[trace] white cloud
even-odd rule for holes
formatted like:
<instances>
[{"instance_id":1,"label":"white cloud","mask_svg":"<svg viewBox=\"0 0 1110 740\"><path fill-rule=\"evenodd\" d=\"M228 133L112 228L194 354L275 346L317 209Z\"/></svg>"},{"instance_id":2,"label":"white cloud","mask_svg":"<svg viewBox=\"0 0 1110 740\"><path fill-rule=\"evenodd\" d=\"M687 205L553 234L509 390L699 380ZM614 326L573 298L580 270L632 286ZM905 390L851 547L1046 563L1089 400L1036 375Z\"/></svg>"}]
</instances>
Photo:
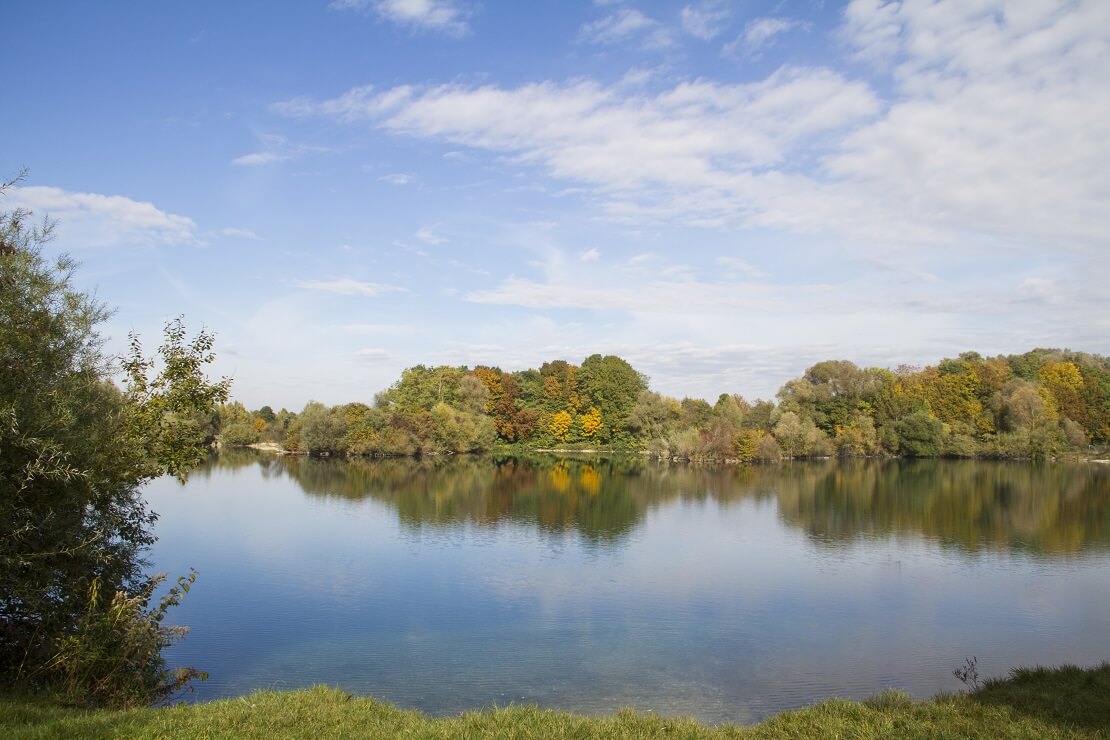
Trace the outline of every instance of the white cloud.
<instances>
[{"instance_id":1,"label":"white cloud","mask_svg":"<svg viewBox=\"0 0 1110 740\"><path fill-rule=\"evenodd\" d=\"M466 12L451 0L333 0L330 7L341 10L354 10L362 12L373 10L381 19L418 30L439 32L458 37L466 35L470 30L466 20Z\"/></svg>"},{"instance_id":2,"label":"white cloud","mask_svg":"<svg viewBox=\"0 0 1110 740\"><path fill-rule=\"evenodd\" d=\"M641 253L633 256L627 261L628 267L637 268L653 263L658 262L661 258L657 255L653 253Z\"/></svg>"},{"instance_id":3,"label":"white cloud","mask_svg":"<svg viewBox=\"0 0 1110 740\"><path fill-rule=\"evenodd\" d=\"M936 4L852 2L846 10L842 37L860 52L892 66L899 94L884 117L858 129L825 159L825 171L837 179L851 181L880 209L903 208L922 220L930 219L966 230L1055 245L1104 244L1110 229L1110 210L1104 206L1110 193L1110 138L1104 134L1110 114L1110 3L1080 2L1061 7L985 0L981 2Z\"/></svg>"},{"instance_id":4,"label":"white cloud","mask_svg":"<svg viewBox=\"0 0 1110 740\"><path fill-rule=\"evenodd\" d=\"M255 232L249 229L241 228L234 228L231 227L222 229L220 233L224 236L235 238L241 238L253 240L259 240L260 238Z\"/></svg>"},{"instance_id":5,"label":"white cloud","mask_svg":"<svg viewBox=\"0 0 1110 740\"><path fill-rule=\"evenodd\" d=\"M412 175L404 173L392 173L379 177L378 180L389 184L401 186L409 185L416 182L416 178Z\"/></svg>"},{"instance_id":6,"label":"white cloud","mask_svg":"<svg viewBox=\"0 0 1110 740\"><path fill-rule=\"evenodd\" d=\"M361 348L354 353L356 359L365 362L392 362L394 359L390 352L381 348Z\"/></svg>"},{"instance_id":7,"label":"white cloud","mask_svg":"<svg viewBox=\"0 0 1110 740\"><path fill-rule=\"evenodd\" d=\"M260 151L236 157L230 161L235 165L248 167L262 166L290 159L291 155L268 151Z\"/></svg>"},{"instance_id":8,"label":"white cloud","mask_svg":"<svg viewBox=\"0 0 1110 740\"><path fill-rule=\"evenodd\" d=\"M413 326L405 324L359 323L353 324L344 324L337 327L337 330L346 334L379 336L408 336L412 334L414 330Z\"/></svg>"},{"instance_id":9,"label":"white cloud","mask_svg":"<svg viewBox=\"0 0 1110 740\"><path fill-rule=\"evenodd\" d=\"M674 42L669 30L657 21L632 8L623 7L602 18L584 25L581 30L581 37L588 42L604 45L619 45L633 42L645 49L664 49L672 46Z\"/></svg>"},{"instance_id":10,"label":"white cloud","mask_svg":"<svg viewBox=\"0 0 1110 740\"><path fill-rule=\"evenodd\" d=\"M793 19L781 17L765 17L751 20L747 23L743 32L735 39L724 47L724 54L729 55L735 55L742 52L748 56L758 58L762 50L773 45L776 37L782 34L798 29L805 29L809 27L806 23Z\"/></svg>"},{"instance_id":11,"label":"white cloud","mask_svg":"<svg viewBox=\"0 0 1110 740\"><path fill-rule=\"evenodd\" d=\"M724 270L730 273L741 275L756 279L767 277L767 273L743 259L731 256L720 256L714 261Z\"/></svg>"},{"instance_id":12,"label":"white cloud","mask_svg":"<svg viewBox=\"0 0 1110 740\"><path fill-rule=\"evenodd\" d=\"M783 163L793 147L813 136L825 135L877 113L879 103L866 85L849 81L830 70L785 68L763 82L730 86L701 80L682 83L653 95L603 87L592 81L532 84L513 89L448 85L422 90L412 88L394 89L375 96L359 93L316 104L298 100L296 112L302 115L314 111L348 120L367 120L394 132L516 154L520 163L542 163L557 177L592 183L614 191L661 185L679 195L691 187L733 188L748 185L734 177L739 173ZM736 213L735 202L727 208Z\"/></svg>"},{"instance_id":13,"label":"white cloud","mask_svg":"<svg viewBox=\"0 0 1110 740\"><path fill-rule=\"evenodd\" d=\"M878 62L892 57L897 53L902 28L897 16L901 10L900 3L886 0L853 0L845 9L840 35L858 59L874 62Z\"/></svg>"},{"instance_id":14,"label":"white cloud","mask_svg":"<svg viewBox=\"0 0 1110 740\"><path fill-rule=\"evenodd\" d=\"M745 26L744 37L749 49L756 49L765 46L776 36L804 26L804 24L794 19L778 17L769 17L752 20Z\"/></svg>"},{"instance_id":15,"label":"white cloud","mask_svg":"<svg viewBox=\"0 0 1110 740\"><path fill-rule=\"evenodd\" d=\"M894 65L893 92L885 102L869 84L828 68L782 67L761 81L730 85L697 78L647 90L584 80L534 83L517 87L448 85L426 88L402 86L380 92L358 87L335 99L317 102L302 99L274 106L291 115L327 115L347 122L364 121L390 132L502 154L507 163L568 182L612 219L627 222L764 227L876 245L877 249L924 243L987 249L1041 243L1048 247L1105 245L1110 228L1110 137L1104 136L1110 108L1110 3L1079 2L1053 9L988 0L972 3L877 3L857 0L846 8L840 37L852 48L885 38L884 56ZM613 14L614 20L593 29L607 38L648 29L651 19ZM762 18L741 37L765 44L795 22Z\"/></svg>"},{"instance_id":16,"label":"white cloud","mask_svg":"<svg viewBox=\"0 0 1110 740\"><path fill-rule=\"evenodd\" d=\"M431 227L422 227L416 231L415 236L419 240L431 245L438 245L446 242L448 240L436 234Z\"/></svg>"},{"instance_id":17,"label":"white cloud","mask_svg":"<svg viewBox=\"0 0 1110 740\"><path fill-rule=\"evenodd\" d=\"M730 13L727 5L720 0L708 0L708 1L686 6L681 10L681 21L683 29L688 33L704 41L710 41L722 32L727 25L730 18Z\"/></svg>"},{"instance_id":18,"label":"white cloud","mask_svg":"<svg viewBox=\"0 0 1110 740\"><path fill-rule=\"evenodd\" d=\"M291 143L285 136L271 134L259 134L257 137L262 147L259 151L239 156L231 160L231 163L237 166L252 167L264 166L293 159L309 153L316 153L329 151L326 147L312 146Z\"/></svg>"},{"instance_id":19,"label":"white cloud","mask_svg":"<svg viewBox=\"0 0 1110 740\"><path fill-rule=\"evenodd\" d=\"M655 280L642 284L630 285L627 279L612 285L586 285L578 283L541 282L519 278L508 278L494 289L470 292L464 296L467 301L478 303L521 306L534 309L571 308L605 311L614 310L673 315L678 314L716 314L729 312L768 310L765 300L754 290L739 292L730 286L679 280Z\"/></svg>"},{"instance_id":20,"label":"white cloud","mask_svg":"<svg viewBox=\"0 0 1110 740\"><path fill-rule=\"evenodd\" d=\"M11 187L5 195L5 207L22 208L32 211L39 217L47 216L56 221L59 242L65 248L78 248L86 246L112 246L124 244L197 244L196 225L192 219L163 211L150 203L133 200L124 196L74 192L48 186Z\"/></svg>"},{"instance_id":21,"label":"white cloud","mask_svg":"<svg viewBox=\"0 0 1110 740\"><path fill-rule=\"evenodd\" d=\"M358 295L366 297L378 297L384 293L404 291L402 288L388 284L356 281L347 277L328 281L306 281L294 283L296 287L309 290L328 292L341 295Z\"/></svg>"},{"instance_id":22,"label":"white cloud","mask_svg":"<svg viewBox=\"0 0 1110 740\"><path fill-rule=\"evenodd\" d=\"M598 248L595 247L578 253L578 262L597 262L600 258L601 253Z\"/></svg>"}]
</instances>

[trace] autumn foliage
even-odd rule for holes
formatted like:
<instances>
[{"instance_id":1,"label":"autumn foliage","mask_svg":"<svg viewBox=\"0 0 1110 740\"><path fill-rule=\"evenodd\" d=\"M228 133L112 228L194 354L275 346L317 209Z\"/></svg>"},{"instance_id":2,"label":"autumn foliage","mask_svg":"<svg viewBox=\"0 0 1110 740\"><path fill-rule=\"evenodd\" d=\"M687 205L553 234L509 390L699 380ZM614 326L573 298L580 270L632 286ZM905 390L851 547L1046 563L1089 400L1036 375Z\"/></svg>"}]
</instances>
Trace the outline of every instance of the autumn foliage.
<instances>
[{"instance_id":1,"label":"autumn foliage","mask_svg":"<svg viewBox=\"0 0 1110 740\"><path fill-rule=\"evenodd\" d=\"M537 369L508 372L496 367L412 367L370 404L352 403L330 409L312 402L299 414L265 408L253 414L238 404L229 404L221 411L221 439L232 445L268 439L313 454L374 454L401 455L483 451L504 446L534 448L577 446L646 451L662 457L750 462L809 457L869 457L874 456L1044 458L1110 442L1110 358L1076 352L1039 349L1024 354L985 358L971 351L924 368L861 368L846 360L821 361L781 387L775 402L722 393L714 404L697 398L673 399L648 390L647 379L619 357L594 355L576 365L560 359L544 363Z\"/></svg>"}]
</instances>

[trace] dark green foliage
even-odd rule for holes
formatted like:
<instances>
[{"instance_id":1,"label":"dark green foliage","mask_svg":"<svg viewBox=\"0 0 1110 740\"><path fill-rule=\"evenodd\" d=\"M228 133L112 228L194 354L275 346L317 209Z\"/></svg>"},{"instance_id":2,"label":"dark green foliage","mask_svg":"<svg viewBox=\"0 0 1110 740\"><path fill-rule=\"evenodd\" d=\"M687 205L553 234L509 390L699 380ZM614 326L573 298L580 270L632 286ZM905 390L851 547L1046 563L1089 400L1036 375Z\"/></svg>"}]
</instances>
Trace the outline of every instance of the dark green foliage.
<instances>
[{"instance_id":1,"label":"dark green foliage","mask_svg":"<svg viewBox=\"0 0 1110 740\"><path fill-rule=\"evenodd\" d=\"M587 358L578 370L578 384L580 395L584 397L582 408L595 407L600 410L603 423L602 431L599 435L599 440L604 443L625 433L629 416L641 392L647 389L647 378L634 370L624 359L611 355L603 356L596 354Z\"/></svg>"},{"instance_id":2,"label":"dark green foliage","mask_svg":"<svg viewBox=\"0 0 1110 740\"><path fill-rule=\"evenodd\" d=\"M903 454L912 457L935 457L941 453L943 438L943 426L940 421L932 417L926 411L915 411L899 421L896 425L896 429L898 436L899 448Z\"/></svg>"}]
</instances>

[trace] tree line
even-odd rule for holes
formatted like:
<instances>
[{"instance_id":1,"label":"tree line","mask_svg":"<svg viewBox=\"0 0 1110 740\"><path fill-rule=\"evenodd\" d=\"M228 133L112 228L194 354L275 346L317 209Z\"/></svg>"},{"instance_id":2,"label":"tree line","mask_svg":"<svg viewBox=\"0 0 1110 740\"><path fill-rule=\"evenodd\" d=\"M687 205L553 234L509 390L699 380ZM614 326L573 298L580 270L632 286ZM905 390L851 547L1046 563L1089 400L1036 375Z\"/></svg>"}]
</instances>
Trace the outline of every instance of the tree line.
<instances>
[{"instance_id":1,"label":"tree line","mask_svg":"<svg viewBox=\"0 0 1110 740\"><path fill-rule=\"evenodd\" d=\"M265 407L251 412L239 402L223 404L209 422L212 436L225 446L274 441L291 451L320 455L419 455L477 452L499 449L596 448L643 451L662 458L772 462L784 459L839 457L947 457L1046 458L1110 442L1110 357L1058 349L1036 349L1022 354L988 357L970 351L927 367L861 368L846 359L819 362L779 389L775 400L748 400L737 394L721 394L713 404L698 398L675 399L650 390L647 378L619 356L594 354L577 365L559 359L535 369L511 372L488 366L417 366L406 369L395 383L368 403L354 402L330 407L311 401L298 413Z\"/></svg>"}]
</instances>

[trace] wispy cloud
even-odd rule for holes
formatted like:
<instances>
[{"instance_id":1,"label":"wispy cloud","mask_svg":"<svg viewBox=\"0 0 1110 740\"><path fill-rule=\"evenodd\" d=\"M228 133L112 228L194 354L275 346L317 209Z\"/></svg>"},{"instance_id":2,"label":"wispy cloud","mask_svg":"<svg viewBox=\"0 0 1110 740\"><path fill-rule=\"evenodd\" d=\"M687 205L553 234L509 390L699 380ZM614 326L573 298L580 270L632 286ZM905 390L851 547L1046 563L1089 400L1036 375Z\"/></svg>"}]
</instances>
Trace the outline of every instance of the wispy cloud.
<instances>
[{"instance_id":1,"label":"wispy cloud","mask_svg":"<svg viewBox=\"0 0 1110 740\"><path fill-rule=\"evenodd\" d=\"M722 256L715 259L716 264L729 273L737 274L755 279L763 278L767 276L766 272L755 266L743 259L731 256Z\"/></svg>"},{"instance_id":2,"label":"wispy cloud","mask_svg":"<svg viewBox=\"0 0 1110 740\"><path fill-rule=\"evenodd\" d=\"M352 94L315 104L302 100L295 107L300 116L314 111L352 121L362 119L391 131L518 155L518 162L543 165L553 176L596 185L611 195L611 214L620 218L630 201L653 208L668 217L751 218L761 210L754 201L786 197L794 188L780 176L759 171L785 163L796 146L809 145L809 137L829 135L878 113L879 104L871 89L829 70L785 68L761 83L729 85L700 80L685 82L652 95L584 80L563 84L547 82L515 88L443 86L426 89L393 89L374 96ZM643 212L627 213L629 218L643 218Z\"/></svg>"},{"instance_id":3,"label":"wispy cloud","mask_svg":"<svg viewBox=\"0 0 1110 740\"><path fill-rule=\"evenodd\" d=\"M108 195L67 191L57 187L43 186L11 187L5 195L4 208L25 208L40 216L48 216L58 222L58 238L64 247L71 248L110 246L125 244L192 244L198 242L196 225L191 218L167 212L148 202L137 201L121 195Z\"/></svg>"},{"instance_id":4,"label":"wispy cloud","mask_svg":"<svg viewBox=\"0 0 1110 740\"><path fill-rule=\"evenodd\" d=\"M244 167L259 167L295 159L305 154L327 152L327 147L311 146L291 143L286 137L273 134L262 134L257 137L261 147L260 151L253 152L236 157L231 160L232 165Z\"/></svg>"},{"instance_id":5,"label":"wispy cloud","mask_svg":"<svg viewBox=\"0 0 1110 740\"><path fill-rule=\"evenodd\" d=\"M673 45L674 41L668 28L654 19L633 8L622 7L607 15L584 25L580 32L581 38L590 43L605 45L634 44L645 49L664 49Z\"/></svg>"},{"instance_id":6,"label":"wispy cloud","mask_svg":"<svg viewBox=\"0 0 1110 740\"><path fill-rule=\"evenodd\" d=\"M329 7L339 10L352 10L362 12L372 11L384 20L416 30L438 32L451 36L460 37L469 33L469 26L466 20L467 12L452 0L333 0Z\"/></svg>"},{"instance_id":7,"label":"wispy cloud","mask_svg":"<svg viewBox=\"0 0 1110 740\"><path fill-rule=\"evenodd\" d=\"M601 254L599 249L595 247L578 253L578 262L597 262L600 258Z\"/></svg>"},{"instance_id":8,"label":"wispy cloud","mask_svg":"<svg viewBox=\"0 0 1110 740\"><path fill-rule=\"evenodd\" d=\"M777 36L796 30L809 28L807 23L794 19L782 17L764 17L751 20L746 25L743 32L734 40L725 46L724 50L725 54L733 55L742 53L754 57L759 55L761 51L773 45Z\"/></svg>"},{"instance_id":9,"label":"wispy cloud","mask_svg":"<svg viewBox=\"0 0 1110 740\"><path fill-rule=\"evenodd\" d=\"M389 362L393 361L393 355L388 351L381 348L362 348L353 353L356 359L363 362Z\"/></svg>"},{"instance_id":10,"label":"wispy cloud","mask_svg":"<svg viewBox=\"0 0 1110 740\"><path fill-rule=\"evenodd\" d=\"M260 240L260 237L253 230L242 228L229 227L222 229L220 233L225 237L240 238L252 240Z\"/></svg>"},{"instance_id":11,"label":"wispy cloud","mask_svg":"<svg viewBox=\"0 0 1110 740\"><path fill-rule=\"evenodd\" d=\"M823 163L829 176L864 184L876 208L908 207L920 215L976 232L1005 236L1018 240L1044 240L1047 245L1104 244L1110 229L1110 213L1104 201L1110 190L1110 137L1103 135L1110 110L1110 42L1104 29L1110 28L1110 4L1093 2L1057 6L1032 4L1019 7L999 0L925 7L914 3L875 3L856 0L846 8L841 36L849 46L891 70L899 94L884 116L853 132Z\"/></svg>"},{"instance_id":12,"label":"wispy cloud","mask_svg":"<svg viewBox=\"0 0 1110 740\"><path fill-rule=\"evenodd\" d=\"M412 334L414 327L408 324L357 323L352 324L344 324L337 327L338 331L347 334L373 336L404 336Z\"/></svg>"},{"instance_id":13,"label":"wispy cloud","mask_svg":"<svg viewBox=\"0 0 1110 740\"><path fill-rule=\"evenodd\" d=\"M446 242L447 241L444 237L437 235L431 227L422 227L415 232L415 237L422 242L432 245L438 245Z\"/></svg>"},{"instance_id":14,"label":"wispy cloud","mask_svg":"<svg viewBox=\"0 0 1110 740\"><path fill-rule=\"evenodd\" d=\"M328 281L304 281L295 283L296 287L309 290L328 292L341 295L357 295L367 297L377 297L385 293L404 292L403 288L389 284L357 281L349 278L341 278Z\"/></svg>"},{"instance_id":15,"label":"wispy cloud","mask_svg":"<svg viewBox=\"0 0 1110 740\"><path fill-rule=\"evenodd\" d=\"M940 6L856 1L847 6L840 36L851 49L868 43L878 27L897 26L887 53L895 67L894 94L885 102L868 82L828 68L782 67L761 81L736 85L697 79L647 90L580 79L563 83L548 81L515 87L451 85L424 88L403 86L377 92L358 87L333 100L293 100L274 109L298 115L325 115L413 137L509 155L505 161L587 189L607 217L619 221L776 228L803 234L820 233L878 245L991 243L1104 244L1110 225L1105 193L1110 192L1110 139L1102 133L1110 116L1110 72L1105 64L1110 4L1086 3L1020 13L1002 0ZM764 45L795 22L764 18L750 25L742 38ZM644 30L651 23L634 15L596 28L597 33Z\"/></svg>"},{"instance_id":16,"label":"wispy cloud","mask_svg":"<svg viewBox=\"0 0 1110 740\"><path fill-rule=\"evenodd\" d=\"M721 0L709 0L683 7L680 17L683 29L688 33L704 41L710 41L724 31L728 24L731 15L727 4Z\"/></svg>"},{"instance_id":17,"label":"wispy cloud","mask_svg":"<svg viewBox=\"0 0 1110 740\"><path fill-rule=\"evenodd\" d=\"M403 186L412 184L416 182L416 177L410 174L404 173L390 173L378 178L379 181L394 185Z\"/></svg>"},{"instance_id":18,"label":"wispy cloud","mask_svg":"<svg viewBox=\"0 0 1110 740\"><path fill-rule=\"evenodd\" d=\"M262 166L288 160L291 155L268 151L261 151L247 154L236 157L231 160L232 164L239 166L249 167Z\"/></svg>"}]
</instances>

